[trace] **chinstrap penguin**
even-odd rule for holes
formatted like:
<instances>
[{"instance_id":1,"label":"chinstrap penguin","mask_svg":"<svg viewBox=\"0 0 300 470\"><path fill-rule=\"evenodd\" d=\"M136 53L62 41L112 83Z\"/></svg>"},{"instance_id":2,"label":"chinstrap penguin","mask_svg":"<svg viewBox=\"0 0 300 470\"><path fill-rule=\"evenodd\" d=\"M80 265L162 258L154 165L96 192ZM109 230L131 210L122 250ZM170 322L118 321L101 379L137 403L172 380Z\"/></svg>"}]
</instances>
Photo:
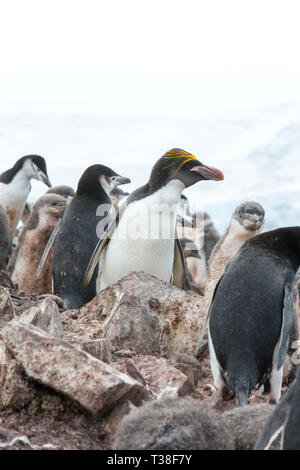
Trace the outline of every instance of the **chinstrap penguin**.
<instances>
[{"instance_id":1,"label":"chinstrap penguin","mask_svg":"<svg viewBox=\"0 0 300 470\"><path fill-rule=\"evenodd\" d=\"M300 262L300 227L288 227L260 234L248 240L228 263L224 273L216 287L210 308L208 330L211 367L216 387L221 390L225 385L234 392L239 405L247 405L249 394L253 388L263 385L265 393L270 393L270 402L278 402L281 394L283 363L286 357L291 333L297 320L294 305L294 288L295 278Z\"/></svg>"},{"instance_id":2,"label":"chinstrap penguin","mask_svg":"<svg viewBox=\"0 0 300 470\"><path fill-rule=\"evenodd\" d=\"M207 166L198 161L193 155L177 148L169 151L160 158L153 167L148 183L136 190L128 197L126 207L122 206L118 218L118 223L113 223L101 241L99 241L88 266L84 282L87 286L103 252L97 285L97 291L104 289L132 271L143 271L169 283L171 282L178 287L184 288L185 264L181 247L176 235L176 224L182 191L186 188L202 180L223 180L223 175L219 170Z\"/></svg>"},{"instance_id":3,"label":"chinstrap penguin","mask_svg":"<svg viewBox=\"0 0 300 470\"><path fill-rule=\"evenodd\" d=\"M12 273L12 281L18 285L19 289L27 293L47 294L52 294L52 257L53 249L49 255L41 273L38 279L34 276L44 249L53 230L59 222L68 203L67 199L61 196L53 194L45 194L37 200L33 206L29 217L19 236L16 248L8 268L9 272Z\"/></svg>"},{"instance_id":4,"label":"chinstrap penguin","mask_svg":"<svg viewBox=\"0 0 300 470\"><path fill-rule=\"evenodd\" d=\"M12 168L6 171L0 175L0 203L3 207L5 211L11 227L12 234L15 235L17 224L22 217L28 195L31 189L30 179L35 179L41 181L48 186L51 187L47 172L46 163L43 157L36 155L28 155L19 159Z\"/></svg>"},{"instance_id":5,"label":"chinstrap penguin","mask_svg":"<svg viewBox=\"0 0 300 470\"><path fill-rule=\"evenodd\" d=\"M83 288L83 279L88 262L98 241L105 231L111 219L110 213L111 205L110 193L117 185L130 183L129 179L121 176L109 168L103 165L94 165L87 168L79 180L76 193L65 213L59 226L54 246L53 261L53 270L54 292L63 299L67 308L78 308L93 299L96 294L96 287L97 269L92 280L88 287Z\"/></svg>"}]
</instances>

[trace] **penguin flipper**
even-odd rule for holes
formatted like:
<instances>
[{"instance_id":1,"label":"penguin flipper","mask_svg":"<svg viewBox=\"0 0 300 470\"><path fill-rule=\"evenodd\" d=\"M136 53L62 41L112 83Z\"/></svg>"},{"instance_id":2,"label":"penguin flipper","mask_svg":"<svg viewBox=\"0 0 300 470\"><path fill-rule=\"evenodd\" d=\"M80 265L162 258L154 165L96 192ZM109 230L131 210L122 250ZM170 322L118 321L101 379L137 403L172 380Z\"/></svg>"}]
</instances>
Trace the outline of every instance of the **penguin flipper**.
<instances>
[{"instance_id":1,"label":"penguin flipper","mask_svg":"<svg viewBox=\"0 0 300 470\"><path fill-rule=\"evenodd\" d=\"M280 336L274 354L277 354L277 369L279 370L283 364L288 350L290 337L291 332L293 327L295 315L294 310L294 302L293 287L293 283L289 283L285 285L284 291L284 295L282 315L282 323Z\"/></svg>"},{"instance_id":2,"label":"penguin flipper","mask_svg":"<svg viewBox=\"0 0 300 470\"><path fill-rule=\"evenodd\" d=\"M11 277L13 273L17 262L21 254L21 250L25 236L26 230L27 230L24 225L19 236L18 237L17 244L6 268L7 273L8 273Z\"/></svg>"},{"instance_id":3,"label":"penguin flipper","mask_svg":"<svg viewBox=\"0 0 300 470\"><path fill-rule=\"evenodd\" d=\"M116 213L114 217L113 217L109 226L102 236L99 240L95 248L87 266L83 282L83 287L86 288L89 284L93 276L96 267L102 254L113 235L125 210L126 204L123 204Z\"/></svg>"},{"instance_id":4,"label":"penguin flipper","mask_svg":"<svg viewBox=\"0 0 300 470\"><path fill-rule=\"evenodd\" d=\"M40 275L47 257L49 252L51 249L59 232L60 228L61 220L60 220L54 229L47 243L42 256L37 270L35 276L36 279L38 279Z\"/></svg>"},{"instance_id":5,"label":"penguin flipper","mask_svg":"<svg viewBox=\"0 0 300 470\"><path fill-rule=\"evenodd\" d=\"M197 345L195 351L194 356L197 358L202 340L204 336L205 331L210 318L211 311L213 303L219 284L220 284L223 277L228 270L234 259L238 257L239 253L239 252L233 256L227 263L226 265L223 273L216 285L213 294L209 307L206 313L205 314L204 322L202 327Z\"/></svg>"}]
</instances>

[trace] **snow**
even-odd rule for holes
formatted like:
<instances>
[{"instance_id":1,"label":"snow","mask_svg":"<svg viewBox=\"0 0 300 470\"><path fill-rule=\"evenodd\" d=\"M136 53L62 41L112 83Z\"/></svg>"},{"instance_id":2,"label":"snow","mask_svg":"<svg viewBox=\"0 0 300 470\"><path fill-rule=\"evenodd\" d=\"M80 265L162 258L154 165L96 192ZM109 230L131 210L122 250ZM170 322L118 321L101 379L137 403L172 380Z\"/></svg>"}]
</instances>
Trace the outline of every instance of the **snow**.
<instances>
[{"instance_id":1,"label":"snow","mask_svg":"<svg viewBox=\"0 0 300 470\"><path fill-rule=\"evenodd\" d=\"M261 111L248 115L225 119L180 119L140 117L121 117L94 115L53 113L18 115L0 115L0 172L9 168L23 155L34 153L44 156L47 162L49 176L53 185L68 184L76 188L77 182L83 171L91 164L100 163L111 167L120 174L131 178L132 183L122 188L130 191L147 182L153 164L164 152L174 147L180 147L194 154L203 163L221 169L225 177L223 182L206 181L185 190L193 209L204 209L211 215L219 232L225 231L236 205L246 200L255 200L264 206L266 213L265 230L286 226L300 224L300 189L298 179L300 167L300 104L291 104ZM33 181L29 201L34 201L47 189L42 183Z\"/></svg>"}]
</instances>

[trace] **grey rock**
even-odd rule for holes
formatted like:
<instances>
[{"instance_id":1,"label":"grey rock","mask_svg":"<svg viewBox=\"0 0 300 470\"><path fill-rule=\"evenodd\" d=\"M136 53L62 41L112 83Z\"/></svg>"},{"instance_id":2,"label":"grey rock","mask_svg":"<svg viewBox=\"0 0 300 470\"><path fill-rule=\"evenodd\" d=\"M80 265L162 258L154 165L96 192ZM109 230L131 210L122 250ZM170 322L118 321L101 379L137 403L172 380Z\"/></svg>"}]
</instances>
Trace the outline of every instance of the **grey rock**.
<instances>
[{"instance_id":1,"label":"grey rock","mask_svg":"<svg viewBox=\"0 0 300 470\"><path fill-rule=\"evenodd\" d=\"M112 358L111 347L110 341L106 339L95 339L97 340L93 340L83 341L81 345L82 349L100 360L109 364L112 362Z\"/></svg>"},{"instance_id":2,"label":"grey rock","mask_svg":"<svg viewBox=\"0 0 300 470\"><path fill-rule=\"evenodd\" d=\"M0 336L18 364L22 366L27 376L42 384L47 386L79 403L83 407L94 414L104 413L122 398L131 395L136 401L146 399L148 395L143 386L138 382L85 352L63 341L54 338L40 329L31 325L27 326L14 320L6 325L0 332Z\"/></svg>"},{"instance_id":3,"label":"grey rock","mask_svg":"<svg viewBox=\"0 0 300 470\"><path fill-rule=\"evenodd\" d=\"M95 357L101 361L105 362L109 364L112 362L112 358L111 345L107 339L101 338L93 340L86 339L85 337L76 336L72 335L64 335L64 340L76 347L79 348Z\"/></svg>"},{"instance_id":4,"label":"grey rock","mask_svg":"<svg viewBox=\"0 0 300 470\"><path fill-rule=\"evenodd\" d=\"M103 328L103 334L106 339L109 340L112 346L115 350L128 349L138 354L143 354L154 355L160 353L160 334L159 321L156 313L152 311L147 305L142 304L140 300L136 296L125 293L117 302L110 314L106 319Z\"/></svg>"},{"instance_id":5,"label":"grey rock","mask_svg":"<svg viewBox=\"0 0 300 470\"><path fill-rule=\"evenodd\" d=\"M11 298L10 293L8 288L0 286L0 320L5 321L9 321L13 319L15 315L14 313L14 309Z\"/></svg>"},{"instance_id":6,"label":"grey rock","mask_svg":"<svg viewBox=\"0 0 300 470\"><path fill-rule=\"evenodd\" d=\"M19 318L19 322L28 325L32 324L47 332L54 337L59 338L63 338L63 327L59 310L56 302L49 296L38 302L37 305L32 307L26 311L22 313Z\"/></svg>"},{"instance_id":7,"label":"grey rock","mask_svg":"<svg viewBox=\"0 0 300 470\"><path fill-rule=\"evenodd\" d=\"M200 364L196 358L187 354L176 354L172 360L171 364L176 368L181 371L186 375L187 375L190 380L195 387L197 387L198 381L203 375L202 368Z\"/></svg>"},{"instance_id":8,"label":"grey rock","mask_svg":"<svg viewBox=\"0 0 300 470\"><path fill-rule=\"evenodd\" d=\"M4 342L0 340L0 409L17 409L23 407L33 399L33 393L27 379L21 366L16 362L11 354L6 347Z\"/></svg>"},{"instance_id":9,"label":"grey rock","mask_svg":"<svg viewBox=\"0 0 300 470\"><path fill-rule=\"evenodd\" d=\"M132 301L132 309L137 308L138 302L134 300L134 296L138 298L140 303L151 309L158 316L160 333L161 354L167 357L171 357L179 353L185 353L193 356L198 339L201 327L203 323L204 314L202 305L203 301L202 297L194 293L188 293L154 277L154 276L140 272L133 272L113 285L108 287L99 293L94 300L85 306L86 311L91 309L95 312L98 308L98 315L100 319L108 318L112 311L120 300L122 293L126 293L126 301L129 309ZM143 354L150 354L144 350Z\"/></svg>"},{"instance_id":10,"label":"grey rock","mask_svg":"<svg viewBox=\"0 0 300 470\"><path fill-rule=\"evenodd\" d=\"M185 396L193 392L194 386L186 375L171 365L167 359L143 355L138 355L130 360L132 364L150 389L151 393L158 399L168 396L171 397Z\"/></svg>"}]
</instances>

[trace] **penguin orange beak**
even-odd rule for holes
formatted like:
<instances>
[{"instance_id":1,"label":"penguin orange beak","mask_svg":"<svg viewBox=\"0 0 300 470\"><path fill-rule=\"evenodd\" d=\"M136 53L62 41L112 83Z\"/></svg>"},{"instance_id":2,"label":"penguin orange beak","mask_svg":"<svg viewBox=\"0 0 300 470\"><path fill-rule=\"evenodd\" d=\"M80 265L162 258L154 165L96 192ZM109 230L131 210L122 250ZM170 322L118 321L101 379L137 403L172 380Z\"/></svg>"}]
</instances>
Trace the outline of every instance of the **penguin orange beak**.
<instances>
[{"instance_id":1,"label":"penguin orange beak","mask_svg":"<svg viewBox=\"0 0 300 470\"><path fill-rule=\"evenodd\" d=\"M224 180L224 176L222 172L216 168L210 167L203 165L192 167L190 171L194 171L199 173L204 179L209 180L213 180L217 181Z\"/></svg>"}]
</instances>

